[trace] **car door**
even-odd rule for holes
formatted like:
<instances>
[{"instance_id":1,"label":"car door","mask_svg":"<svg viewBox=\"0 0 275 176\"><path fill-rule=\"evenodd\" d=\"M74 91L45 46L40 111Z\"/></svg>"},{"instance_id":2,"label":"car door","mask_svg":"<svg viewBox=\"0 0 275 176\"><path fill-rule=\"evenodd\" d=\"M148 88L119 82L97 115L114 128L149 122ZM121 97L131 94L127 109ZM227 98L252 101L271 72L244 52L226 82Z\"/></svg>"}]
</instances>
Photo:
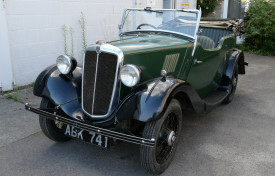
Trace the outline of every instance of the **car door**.
<instances>
[{"instance_id":1,"label":"car door","mask_svg":"<svg viewBox=\"0 0 275 176\"><path fill-rule=\"evenodd\" d=\"M212 92L219 87L220 80L221 80L224 69L224 64L227 57L225 55L225 50L223 49L215 48L217 49L206 50L204 49L199 45L196 49L195 53L193 57L193 62L191 67L187 78L187 82L195 89L201 98L203 98L210 94Z\"/></svg>"}]
</instances>

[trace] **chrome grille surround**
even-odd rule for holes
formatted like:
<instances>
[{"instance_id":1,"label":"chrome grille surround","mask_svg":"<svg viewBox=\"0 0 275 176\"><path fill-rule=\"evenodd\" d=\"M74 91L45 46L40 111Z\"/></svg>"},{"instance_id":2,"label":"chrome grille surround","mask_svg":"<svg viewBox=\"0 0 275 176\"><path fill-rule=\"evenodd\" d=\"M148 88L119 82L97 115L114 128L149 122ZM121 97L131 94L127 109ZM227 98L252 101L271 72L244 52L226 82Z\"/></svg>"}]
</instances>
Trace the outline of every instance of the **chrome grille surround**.
<instances>
[{"instance_id":1,"label":"chrome grille surround","mask_svg":"<svg viewBox=\"0 0 275 176\"><path fill-rule=\"evenodd\" d=\"M114 46L109 44L104 43L100 45L93 45L88 47L85 51L85 53L88 51L93 51L97 52L97 63L98 63L99 55L100 52L112 54L117 56L117 62L115 79L113 88L111 100L107 114L103 115L95 115L91 114L86 111L85 110L83 104L83 91L84 81L85 55L84 53L83 64L82 83L82 96L81 100L82 102L81 104L83 112L87 115L93 119L98 119L98 120L107 118L107 117L111 115L119 103L120 91L121 81L119 76L120 70L123 64L124 56L123 52L117 47ZM101 50L97 51L99 46ZM97 88L94 85L94 89ZM90 105L93 106L92 108L94 108L94 106L95 105ZM94 94L95 94L95 90L94 90ZM96 75L95 75L96 77L98 76ZM96 96L94 95L93 95L94 97Z\"/></svg>"}]
</instances>

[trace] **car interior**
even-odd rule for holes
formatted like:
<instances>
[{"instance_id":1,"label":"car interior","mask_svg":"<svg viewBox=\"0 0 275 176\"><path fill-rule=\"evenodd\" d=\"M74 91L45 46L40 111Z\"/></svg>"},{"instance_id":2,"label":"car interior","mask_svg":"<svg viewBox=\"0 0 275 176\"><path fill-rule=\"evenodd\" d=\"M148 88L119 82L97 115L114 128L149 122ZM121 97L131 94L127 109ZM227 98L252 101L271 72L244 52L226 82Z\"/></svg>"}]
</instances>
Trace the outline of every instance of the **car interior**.
<instances>
[{"instance_id":1,"label":"car interior","mask_svg":"<svg viewBox=\"0 0 275 176\"><path fill-rule=\"evenodd\" d=\"M219 44L219 40L220 41L222 37L233 34L233 31L231 30L217 28L209 27L200 27L199 30L200 32L197 39L198 39L198 41L204 49L212 49L216 48Z\"/></svg>"},{"instance_id":2,"label":"car interior","mask_svg":"<svg viewBox=\"0 0 275 176\"><path fill-rule=\"evenodd\" d=\"M197 36L197 40L204 49L212 49L217 48L222 37L233 34L233 31L225 28L221 28L211 27L211 22L208 26L210 27L201 26L200 24L199 31L199 35ZM173 30L177 29L177 32L187 34L192 36L193 35L194 27L193 25L188 26L188 24L182 22L188 18L180 16L178 17L162 24L163 25L158 26L158 29L169 30ZM191 20L195 20L193 19L191 18Z\"/></svg>"}]
</instances>

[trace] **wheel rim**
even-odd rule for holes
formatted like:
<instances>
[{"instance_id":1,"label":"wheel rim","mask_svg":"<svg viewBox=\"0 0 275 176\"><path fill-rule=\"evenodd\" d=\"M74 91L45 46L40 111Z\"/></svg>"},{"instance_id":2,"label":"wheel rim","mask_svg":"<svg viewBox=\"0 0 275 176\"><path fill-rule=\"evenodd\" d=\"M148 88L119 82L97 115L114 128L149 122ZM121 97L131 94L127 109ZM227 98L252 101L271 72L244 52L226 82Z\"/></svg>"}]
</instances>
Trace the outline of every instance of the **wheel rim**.
<instances>
[{"instance_id":1,"label":"wheel rim","mask_svg":"<svg viewBox=\"0 0 275 176\"><path fill-rule=\"evenodd\" d=\"M62 129L64 124L62 122L58 121L53 121L55 122L55 126L59 129Z\"/></svg>"},{"instance_id":2,"label":"wheel rim","mask_svg":"<svg viewBox=\"0 0 275 176\"><path fill-rule=\"evenodd\" d=\"M233 76L232 79L232 86L235 87L236 87L237 83L237 73L235 69L234 72L232 76Z\"/></svg>"},{"instance_id":3,"label":"wheel rim","mask_svg":"<svg viewBox=\"0 0 275 176\"><path fill-rule=\"evenodd\" d=\"M232 76L231 83L231 87L230 94L231 94L235 91L237 84L238 78L237 77L238 75L236 74L238 74L235 70Z\"/></svg>"},{"instance_id":4,"label":"wheel rim","mask_svg":"<svg viewBox=\"0 0 275 176\"><path fill-rule=\"evenodd\" d=\"M168 159L174 148L176 141L178 130L178 122L176 114L172 113L170 113L164 121L161 127L159 135L157 140L156 149L156 160L159 164L163 164Z\"/></svg>"},{"instance_id":5,"label":"wheel rim","mask_svg":"<svg viewBox=\"0 0 275 176\"><path fill-rule=\"evenodd\" d=\"M64 131L63 127L64 125L65 124L59 121L53 120L51 120L55 123L54 124L57 128L57 129L63 133ZM55 107L54 104L49 101L48 101L47 105L43 108L49 108L50 109ZM58 113L60 112L57 112L57 115L60 115L62 115Z\"/></svg>"}]
</instances>

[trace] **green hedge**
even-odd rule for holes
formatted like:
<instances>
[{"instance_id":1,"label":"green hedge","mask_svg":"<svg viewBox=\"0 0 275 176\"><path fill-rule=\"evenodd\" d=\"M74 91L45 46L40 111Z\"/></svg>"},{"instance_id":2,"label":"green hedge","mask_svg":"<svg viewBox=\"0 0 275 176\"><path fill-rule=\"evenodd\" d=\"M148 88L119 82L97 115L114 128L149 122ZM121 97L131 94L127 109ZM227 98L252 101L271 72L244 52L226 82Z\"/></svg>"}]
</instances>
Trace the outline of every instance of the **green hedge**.
<instances>
[{"instance_id":1,"label":"green hedge","mask_svg":"<svg viewBox=\"0 0 275 176\"><path fill-rule=\"evenodd\" d=\"M254 52L258 54L267 55L275 55L275 0L253 0L250 4L248 10L245 15L244 20L244 31L245 41L243 45L244 49L247 50Z\"/></svg>"},{"instance_id":2,"label":"green hedge","mask_svg":"<svg viewBox=\"0 0 275 176\"><path fill-rule=\"evenodd\" d=\"M217 4L217 0L197 0L197 7L200 8L201 8L202 12L202 16L206 16L210 13L214 11Z\"/></svg>"}]
</instances>

